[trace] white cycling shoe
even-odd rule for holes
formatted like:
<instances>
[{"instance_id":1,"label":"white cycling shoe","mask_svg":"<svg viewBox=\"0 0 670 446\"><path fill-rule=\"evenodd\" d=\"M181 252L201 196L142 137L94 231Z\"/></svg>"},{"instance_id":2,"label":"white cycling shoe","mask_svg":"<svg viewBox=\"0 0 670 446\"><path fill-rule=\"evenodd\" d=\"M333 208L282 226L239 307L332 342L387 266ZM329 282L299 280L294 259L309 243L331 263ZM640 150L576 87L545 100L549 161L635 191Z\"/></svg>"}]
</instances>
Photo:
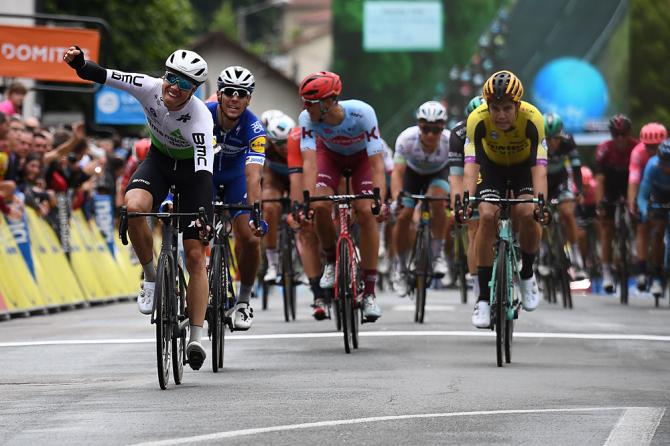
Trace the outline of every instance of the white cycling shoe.
<instances>
[{"instance_id":1,"label":"white cycling shoe","mask_svg":"<svg viewBox=\"0 0 670 446\"><path fill-rule=\"evenodd\" d=\"M155 288L155 282L150 282L144 281L142 288L137 298L137 302L139 310L142 314L148 315L152 313Z\"/></svg>"},{"instance_id":2,"label":"white cycling shoe","mask_svg":"<svg viewBox=\"0 0 670 446\"><path fill-rule=\"evenodd\" d=\"M653 279L652 284L650 288L650 292L653 296L658 297L662 297L663 293L663 285L661 279L657 278Z\"/></svg>"},{"instance_id":3,"label":"white cycling shoe","mask_svg":"<svg viewBox=\"0 0 670 446\"><path fill-rule=\"evenodd\" d=\"M473 325L477 328L489 328L491 324L490 309L489 302L485 301L478 301L475 305L471 320Z\"/></svg>"},{"instance_id":4,"label":"white cycling shoe","mask_svg":"<svg viewBox=\"0 0 670 446\"><path fill-rule=\"evenodd\" d=\"M206 358L206 354L205 350L202 345L199 341L189 341L186 350L189 366L194 370L199 370L204 362Z\"/></svg>"},{"instance_id":5,"label":"white cycling shoe","mask_svg":"<svg viewBox=\"0 0 670 446\"><path fill-rule=\"evenodd\" d=\"M265 275L264 276L264 282L276 282L278 275L278 270L277 265L272 264L268 264L268 267Z\"/></svg>"},{"instance_id":6,"label":"white cycling shoe","mask_svg":"<svg viewBox=\"0 0 670 446\"><path fill-rule=\"evenodd\" d=\"M433 259L432 269L433 267L433 275L438 278L442 278L442 277L446 276L449 271L448 266L446 259L442 256L438 256Z\"/></svg>"},{"instance_id":7,"label":"white cycling shoe","mask_svg":"<svg viewBox=\"0 0 670 446\"><path fill-rule=\"evenodd\" d=\"M381 309L377 303L374 294L365 294L362 301L363 311L363 317L366 322L375 322L379 318L380 318L382 313Z\"/></svg>"},{"instance_id":8,"label":"white cycling shoe","mask_svg":"<svg viewBox=\"0 0 670 446\"><path fill-rule=\"evenodd\" d=\"M537 283L534 274L531 278L527 279L521 279L519 285L522 297L523 308L527 311L532 311L538 307L540 300L540 295Z\"/></svg>"},{"instance_id":9,"label":"white cycling shoe","mask_svg":"<svg viewBox=\"0 0 670 446\"><path fill-rule=\"evenodd\" d=\"M253 313L253 309L249 303L244 302L242 303L238 303L233 307L232 312L228 315L232 316L232 326L234 330L245 331L249 329L252 325Z\"/></svg>"}]
</instances>

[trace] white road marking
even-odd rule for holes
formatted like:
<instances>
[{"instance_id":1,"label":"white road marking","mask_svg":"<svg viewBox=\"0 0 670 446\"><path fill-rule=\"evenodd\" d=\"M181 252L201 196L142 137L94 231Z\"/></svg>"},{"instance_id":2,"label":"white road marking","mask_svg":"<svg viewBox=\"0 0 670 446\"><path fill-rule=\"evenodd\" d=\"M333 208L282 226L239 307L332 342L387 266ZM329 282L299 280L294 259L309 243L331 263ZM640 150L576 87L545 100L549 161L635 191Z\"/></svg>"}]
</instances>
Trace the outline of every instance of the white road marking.
<instances>
[{"instance_id":1,"label":"white road marking","mask_svg":"<svg viewBox=\"0 0 670 446\"><path fill-rule=\"evenodd\" d=\"M656 335L601 333L563 333L541 332L514 332L514 338L521 338L542 339L540 338L558 339L589 340L624 341L643 341L670 342L670 336ZM129 344L154 343L156 338L142 338L138 339L91 339L30 341L20 342L0 342L0 348L45 346L82 345ZM383 331L359 332L359 337L491 337L496 336L489 329L479 331ZM295 333L246 335L234 334L226 337L226 341L245 340L272 340L293 339L338 338L343 335L338 332L319 332L315 333Z\"/></svg>"},{"instance_id":2,"label":"white road marking","mask_svg":"<svg viewBox=\"0 0 670 446\"><path fill-rule=\"evenodd\" d=\"M613 429L604 445L609 446L629 445L646 446L650 444L665 412L665 408L644 407L642 408L630 408L626 409Z\"/></svg>"},{"instance_id":3,"label":"white road marking","mask_svg":"<svg viewBox=\"0 0 670 446\"><path fill-rule=\"evenodd\" d=\"M424 414L414 414L390 416L385 416L350 419L323 421L317 422L246 429L220 432L202 435L139 443L132 446L164 446L202 442L209 442L217 440L269 433L321 427L329 427L345 425L382 422L403 420L437 418L445 418L490 415L505 415L551 413L585 412L626 410L636 409L625 407L593 407L589 408L571 408L516 410L473 411L467 412L455 412ZM643 409L657 409L655 408L639 408Z\"/></svg>"},{"instance_id":4,"label":"white road marking","mask_svg":"<svg viewBox=\"0 0 670 446\"><path fill-rule=\"evenodd\" d=\"M452 305L433 305L427 304L425 308L426 311L435 312L435 311L440 312L451 312L455 311L455 307ZM391 308L392 311L407 312L414 312L417 306L414 305L407 304L403 305L396 305Z\"/></svg>"}]
</instances>

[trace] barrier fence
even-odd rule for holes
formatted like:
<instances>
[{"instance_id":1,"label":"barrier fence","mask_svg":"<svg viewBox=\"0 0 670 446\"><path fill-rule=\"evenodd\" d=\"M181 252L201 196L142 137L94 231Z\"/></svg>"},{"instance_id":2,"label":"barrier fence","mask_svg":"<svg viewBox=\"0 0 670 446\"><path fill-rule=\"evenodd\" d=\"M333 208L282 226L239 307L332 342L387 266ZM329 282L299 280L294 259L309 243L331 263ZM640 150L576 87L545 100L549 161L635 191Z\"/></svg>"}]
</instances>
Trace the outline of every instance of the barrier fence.
<instances>
[{"instance_id":1,"label":"barrier fence","mask_svg":"<svg viewBox=\"0 0 670 446\"><path fill-rule=\"evenodd\" d=\"M58 201L64 205L58 212L61 230L59 235L33 208L26 207L24 217L18 221L0 217L0 319L16 316L44 313L84 305L88 303L112 301L136 295L139 286L141 267L131 261L131 247L122 245L114 234L113 211L110 200L98 197L92 201L96 210L95 218L87 219L82 210L71 212L62 209L69 202L66 197Z\"/></svg>"}]
</instances>

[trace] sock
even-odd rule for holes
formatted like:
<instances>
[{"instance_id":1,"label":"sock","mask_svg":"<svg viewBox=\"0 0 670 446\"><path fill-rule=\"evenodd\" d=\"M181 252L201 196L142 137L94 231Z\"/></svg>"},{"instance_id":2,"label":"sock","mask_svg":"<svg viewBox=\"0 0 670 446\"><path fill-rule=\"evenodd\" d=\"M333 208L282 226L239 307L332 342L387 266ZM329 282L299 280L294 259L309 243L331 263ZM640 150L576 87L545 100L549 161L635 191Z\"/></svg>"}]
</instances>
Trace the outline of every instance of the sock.
<instances>
[{"instance_id":1,"label":"sock","mask_svg":"<svg viewBox=\"0 0 670 446\"><path fill-rule=\"evenodd\" d=\"M314 278L309 278L309 284L315 301L318 299L322 299L323 297L323 291L321 287L320 286L320 277L318 276Z\"/></svg>"},{"instance_id":2,"label":"sock","mask_svg":"<svg viewBox=\"0 0 670 446\"><path fill-rule=\"evenodd\" d=\"M278 250L276 249L272 249L266 248L266 256L268 264L268 265L272 265L276 267L278 264Z\"/></svg>"},{"instance_id":3,"label":"sock","mask_svg":"<svg viewBox=\"0 0 670 446\"><path fill-rule=\"evenodd\" d=\"M363 269L364 289L364 294L375 294L375 288L377 277L377 269Z\"/></svg>"},{"instance_id":4,"label":"sock","mask_svg":"<svg viewBox=\"0 0 670 446\"><path fill-rule=\"evenodd\" d=\"M441 257L443 256L444 246L445 240L443 239L433 239L431 245L432 243L432 254L434 258Z\"/></svg>"},{"instance_id":5,"label":"sock","mask_svg":"<svg viewBox=\"0 0 670 446\"><path fill-rule=\"evenodd\" d=\"M142 268L144 273L144 280L148 282L155 282L156 280L156 271L153 265L153 258L146 263L147 264L142 264Z\"/></svg>"},{"instance_id":6,"label":"sock","mask_svg":"<svg viewBox=\"0 0 670 446\"><path fill-rule=\"evenodd\" d=\"M577 243L575 243L571 245L571 261L573 265L577 268L583 268L583 263L579 249Z\"/></svg>"},{"instance_id":7,"label":"sock","mask_svg":"<svg viewBox=\"0 0 670 446\"><path fill-rule=\"evenodd\" d=\"M397 253L396 256L397 263L400 269L400 271L405 271L407 268L407 252L402 252L404 253Z\"/></svg>"},{"instance_id":8,"label":"sock","mask_svg":"<svg viewBox=\"0 0 670 446\"><path fill-rule=\"evenodd\" d=\"M522 268L519 274L522 280L530 279L533 275L533 266L536 255L535 253L531 254L521 251L522 264Z\"/></svg>"},{"instance_id":9,"label":"sock","mask_svg":"<svg viewBox=\"0 0 670 446\"><path fill-rule=\"evenodd\" d=\"M335 263L336 259L336 254L335 249L333 246L332 248L326 249L324 247L324 252L326 259L327 263Z\"/></svg>"},{"instance_id":10,"label":"sock","mask_svg":"<svg viewBox=\"0 0 670 446\"><path fill-rule=\"evenodd\" d=\"M239 289L237 303L249 303L250 297L253 287L253 285L248 285L241 283Z\"/></svg>"},{"instance_id":11,"label":"sock","mask_svg":"<svg viewBox=\"0 0 670 446\"><path fill-rule=\"evenodd\" d=\"M202 334L202 330L203 328L202 326L190 325L190 333L189 342L191 342L195 341L200 342Z\"/></svg>"},{"instance_id":12,"label":"sock","mask_svg":"<svg viewBox=\"0 0 670 446\"><path fill-rule=\"evenodd\" d=\"M478 301L483 301L490 302L490 296L489 283L491 279L493 269L492 266L484 267L478 267L478 272L477 276L479 285L479 290Z\"/></svg>"},{"instance_id":13,"label":"sock","mask_svg":"<svg viewBox=\"0 0 670 446\"><path fill-rule=\"evenodd\" d=\"M476 274L472 275L471 275L473 279L473 295L477 297L479 297L480 293L480 285L478 279L478 275Z\"/></svg>"}]
</instances>

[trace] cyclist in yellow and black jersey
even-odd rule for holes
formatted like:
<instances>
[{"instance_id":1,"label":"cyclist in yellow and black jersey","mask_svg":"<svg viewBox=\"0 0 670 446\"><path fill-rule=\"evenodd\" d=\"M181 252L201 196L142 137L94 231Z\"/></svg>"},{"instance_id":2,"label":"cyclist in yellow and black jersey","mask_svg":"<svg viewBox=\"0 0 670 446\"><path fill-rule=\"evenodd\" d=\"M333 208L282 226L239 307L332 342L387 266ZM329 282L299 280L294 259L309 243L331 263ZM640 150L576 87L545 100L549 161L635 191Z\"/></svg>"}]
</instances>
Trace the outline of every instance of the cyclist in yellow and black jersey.
<instances>
[{"instance_id":1,"label":"cyclist in yellow and black jersey","mask_svg":"<svg viewBox=\"0 0 670 446\"><path fill-rule=\"evenodd\" d=\"M473 197L477 188L477 180L481 172L482 181L477 192L479 197L504 197L509 184L515 198L529 198L540 194L547 195L547 179L546 175L547 153L542 114L531 104L521 101L523 90L522 82L510 71L499 71L491 76L484 85L483 94L486 101L468 116L465 149L464 187ZM480 203L478 208L480 217L476 240L480 294L472 318L473 326L484 328L490 326L489 283L492 274L493 254L492 246L496 236L498 207L489 203ZM520 288L524 307L529 312L537 307L540 299L536 280L533 275L533 266L541 235L540 227L534 220L534 204L521 204L513 208L512 217L518 224L522 263Z\"/></svg>"}]
</instances>

